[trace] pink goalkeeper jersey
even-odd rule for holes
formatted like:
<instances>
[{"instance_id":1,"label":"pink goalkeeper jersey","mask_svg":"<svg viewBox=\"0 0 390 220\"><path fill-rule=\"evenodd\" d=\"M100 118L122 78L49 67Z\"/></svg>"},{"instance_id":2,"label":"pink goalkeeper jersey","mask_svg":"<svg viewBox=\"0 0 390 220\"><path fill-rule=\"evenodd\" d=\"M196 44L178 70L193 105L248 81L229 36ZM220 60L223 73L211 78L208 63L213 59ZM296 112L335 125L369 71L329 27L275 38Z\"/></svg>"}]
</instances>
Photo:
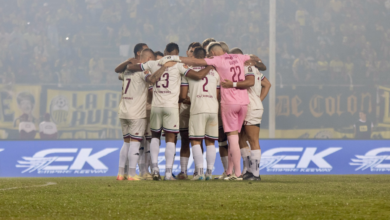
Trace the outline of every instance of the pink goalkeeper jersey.
<instances>
[{"instance_id":1,"label":"pink goalkeeper jersey","mask_svg":"<svg viewBox=\"0 0 390 220\"><path fill-rule=\"evenodd\" d=\"M227 79L233 82L245 81L245 73L244 62L251 59L248 55L234 54L225 54L223 55L205 59L208 65L211 65L215 67L220 76L220 83L224 82L226 78ZM221 104L228 104L249 105L249 99L247 89L227 88L223 88L221 85Z\"/></svg>"}]
</instances>

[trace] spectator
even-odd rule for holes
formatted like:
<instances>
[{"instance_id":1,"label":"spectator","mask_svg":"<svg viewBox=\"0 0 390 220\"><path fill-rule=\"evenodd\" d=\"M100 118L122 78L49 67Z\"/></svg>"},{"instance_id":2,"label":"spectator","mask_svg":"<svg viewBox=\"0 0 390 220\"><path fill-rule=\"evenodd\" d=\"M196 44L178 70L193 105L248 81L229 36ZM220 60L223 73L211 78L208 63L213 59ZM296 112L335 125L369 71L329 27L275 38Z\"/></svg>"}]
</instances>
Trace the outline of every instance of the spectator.
<instances>
[{"instance_id":1,"label":"spectator","mask_svg":"<svg viewBox=\"0 0 390 220\"><path fill-rule=\"evenodd\" d=\"M345 72L344 77L346 82L349 79L347 78L352 79L354 75L354 73L353 75L354 69L354 64L349 56L348 55L347 60L344 65L345 69Z\"/></svg>"},{"instance_id":2,"label":"spectator","mask_svg":"<svg viewBox=\"0 0 390 220\"><path fill-rule=\"evenodd\" d=\"M120 0L116 1L98 0L74 0L43 3L39 0L31 0L26 4L4 4L0 7L2 18L0 22L0 59L4 64L1 80L13 81L14 77L16 83L55 83L59 80L53 73L60 74L62 65L71 62L76 66L87 66L91 56L90 51L98 51L102 59L117 60L122 56L127 58L131 47L139 42L149 42L154 50L162 49L167 42L176 42L183 46L193 41L201 41L206 38L213 37L219 41L225 41L228 45L241 47L246 53L255 53L267 63L268 57L268 25L269 11L261 9L268 8L268 2L249 0L230 1L212 0L200 3L194 0L179 1L173 0L167 4L162 1L144 0ZM375 62L390 59L390 30L389 21L390 0L374 1L331 0L325 1L318 0L312 1L283 0L277 5L277 28L276 33L277 41L287 44L278 48L278 66L283 77L290 75L292 62L303 52L309 65L307 69L307 83L317 83L322 82L320 74L310 76L314 64L318 66L320 56L313 53L313 48L318 48L328 62L333 60L334 54L338 54L343 63L348 55L354 64L354 74L356 79L376 78L377 82L384 82L375 76L377 70ZM71 74L89 74L88 70L73 68L62 70ZM348 75L333 76L333 82L346 80ZM106 70L111 69L115 62L107 62ZM99 83L102 77L94 77L93 84ZM89 77L85 77L84 83L91 83ZM54 65L57 59L62 60L58 65ZM294 82L285 79L285 83ZM119 47L119 55L115 50Z\"/></svg>"},{"instance_id":3,"label":"spectator","mask_svg":"<svg viewBox=\"0 0 390 220\"><path fill-rule=\"evenodd\" d=\"M329 65L331 73L331 77L332 81L336 82L335 79L337 79L339 81L343 73L344 69L344 62L340 60L339 55L337 54L335 54Z\"/></svg>"},{"instance_id":4,"label":"spectator","mask_svg":"<svg viewBox=\"0 0 390 220\"><path fill-rule=\"evenodd\" d=\"M105 73L104 61L102 58L98 58L95 54L95 57L90 59L89 64L89 75L92 84L98 84L102 83L103 77L104 71Z\"/></svg>"},{"instance_id":5,"label":"spectator","mask_svg":"<svg viewBox=\"0 0 390 220\"><path fill-rule=\"evenodd\" d=\"M20 118L19 129L20 140L30 140L35 138L36 134L36 128L35 124L28 119L29 116L27 114L23 114Z\"/></svg>"},{"instance_id":6,"label":"spectator","mask_svg":"<svg viewBox=\"0 0 390 220\"><path fill-rule=\"evenodd\" d=\"M50 121L51 116L49 113L45 113L44 117L44 121L42 121L39 125L39 129L40 139L47 140L54 140L58 138L58 133L56 124Z\"/></svg>"},{"instance_id":7,"label":"spectator","mask_svg":"<svg viewBox=\"0 0 390 220\"><path fill-rule=\"evenodd\" d=\"M372 128L374 127L372 122L369 120L367 120L367 113L364 111L360 111L359 114L359 119L354 125L355 130L354 135L355 133L355 139L371 139Z\"/></svg>"},{"instance_id":8,"label":"spectator","mask_svg":"<svg viewBox=\"0 0 390 220\"><path fill-rule=\"evenodd\" d=\"M304 53L301 53L299 57L294 62L292 67L293 69L293 74L295 78L296 82L308 81L310 77L310 73L308 73L309 64L306 60Z\"/></svg>"},{"instance_id":9,"label":"spectator","mask_svg":"<svg viewBox=\"0 0 390 220\"><path fill-rule=\"evenodd\" d=\"M326 60L324 55L322 54L321 53L317 62L317 71L318 75L324 82L329 80L328 79L329 75L328 76L329 70L329 64L327 60Z\"/></svg>"}]
</instances>

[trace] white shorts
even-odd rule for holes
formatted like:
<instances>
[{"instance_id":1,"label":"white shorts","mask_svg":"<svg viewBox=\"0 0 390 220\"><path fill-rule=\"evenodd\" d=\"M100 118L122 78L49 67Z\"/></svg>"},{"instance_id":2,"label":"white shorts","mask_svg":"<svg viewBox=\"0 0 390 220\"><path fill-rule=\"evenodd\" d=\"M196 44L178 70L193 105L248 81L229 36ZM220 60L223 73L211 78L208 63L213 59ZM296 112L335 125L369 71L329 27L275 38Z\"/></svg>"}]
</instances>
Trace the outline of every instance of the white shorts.
<instances>
[{"instance_id":1,"label":"white shorts","mask_svg":"<svg viewBox=\"0 0 390 220\"><path fill-rule=\"evenodd\" d=\"M151 111L150 122L150 127L151 131L156 132L161 132L161 130L164 130L164 132L177 133L179 133L179 109L177 108L170 108L156 107L152 107Z\"/></svg>"},{"instance_id":2,"label":"white shorts","mask_svg":"<svg viewBox=\"0 0 390 220\"><path fill-rule=\"evenodd\" d=\"M192 115L190 116L189 129L189 139L191 140L197 139L201 140L205 138L208 139L214 140L218 140L218 114L206 113L200 113L202 114L198 114Z\"/></svg>"},{"instance_id":3,"label":"white shorts","mask_svg":"<svg viewBox=\"0 0 390 220\"><path fill-rule=\"evenodd\" d=\"M179 123L180 131L188 131L189 126L190 114L190 105L182 104L181 104L180 108L179 117L180 121Z\"/></svg>"},{"instance_id":4,"label":"white shorts","mask_svg":"<svg viewBox=\"0 0 390 220\"><path fill-rule=\"evenodd\" d=\"M264 111L263 109L259 109L251 110L249 108L247 114L245 118L244 125L260 125L262 120L262 116Z\"/></svg>"},{"instance_id":5,"label":"white shorts","mask_svg":"<svg viewBox=\"0 0 390 220\"><path fill-rule=\"evenodd\" d=\"M145 131L144 135L146 139L151 139L152 137L152 135L150 127L150 117L151 111L149 110L147 110L147 117L146 122Z\"/></svg>"},{"instance_id":6,"label":"white shorts","mask_svg":"<svg viewBox=\"0 0 390 220\"><path fill-rule=\"evenodd\" d=\"M120 119L121 126L122 128L123 138L130 138L142 141L143 140L146 124L146 118L142 118L144 119Z\"/></svg>"}]
</instances>

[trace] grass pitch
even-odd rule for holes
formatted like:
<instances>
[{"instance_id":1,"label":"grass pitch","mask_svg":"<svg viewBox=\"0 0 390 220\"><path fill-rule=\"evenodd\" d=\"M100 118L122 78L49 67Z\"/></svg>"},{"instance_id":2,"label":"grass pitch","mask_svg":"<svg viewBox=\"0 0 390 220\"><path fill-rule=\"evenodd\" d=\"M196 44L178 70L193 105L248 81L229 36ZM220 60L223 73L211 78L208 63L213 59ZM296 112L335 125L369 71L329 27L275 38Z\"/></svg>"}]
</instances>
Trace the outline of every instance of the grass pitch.
<instances>
[{"instance_id":1,"label":"grass pitch","mask_svg":"<svg viewBox=\"0 0 390 220\"><path fill-rule=\"evenodd\" d=\"M262 182L237 182L215 181L200 182L186 181L142 181L138 182L116 181L114 177L70 178L6 178L0 179L0 219L14 218L23 219L29 218L58 219L174 219L390 219L390 175L367 175L333 176L325 176L263 176ZM55 182L55 185L45 185L49 182Z\"/></svg>"}]
</instances>

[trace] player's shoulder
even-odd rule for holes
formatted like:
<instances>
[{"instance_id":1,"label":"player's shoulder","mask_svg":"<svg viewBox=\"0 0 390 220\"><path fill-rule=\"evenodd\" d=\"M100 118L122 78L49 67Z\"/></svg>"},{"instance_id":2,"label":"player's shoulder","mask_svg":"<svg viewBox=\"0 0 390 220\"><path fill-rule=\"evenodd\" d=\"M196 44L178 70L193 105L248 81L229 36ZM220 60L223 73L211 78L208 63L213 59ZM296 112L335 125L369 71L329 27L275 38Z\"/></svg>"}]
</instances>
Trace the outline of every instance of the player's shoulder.
<instances>
[{"instance_id":1,"label":"player's shoulder","mask_svg":"<svg viewBox=\"0 0 390 220\"><path fill-rule=\"evenodd\" d=\"M245 66L245 70L246 72L250 72L255 73L257 69L256 68L255 66Z\"/></svg>"},{"instance_id":2,"label":"player's shoulder","mask_svg":"<svg viewBox=\"0 0 390 220\"><path fill-rule=\"evenodd\" d=\"M152 67L155 67L160 66L159 63L159 61L157 60L150 60L142 64L145 65Z\"/></svg>"}]
</instances>

